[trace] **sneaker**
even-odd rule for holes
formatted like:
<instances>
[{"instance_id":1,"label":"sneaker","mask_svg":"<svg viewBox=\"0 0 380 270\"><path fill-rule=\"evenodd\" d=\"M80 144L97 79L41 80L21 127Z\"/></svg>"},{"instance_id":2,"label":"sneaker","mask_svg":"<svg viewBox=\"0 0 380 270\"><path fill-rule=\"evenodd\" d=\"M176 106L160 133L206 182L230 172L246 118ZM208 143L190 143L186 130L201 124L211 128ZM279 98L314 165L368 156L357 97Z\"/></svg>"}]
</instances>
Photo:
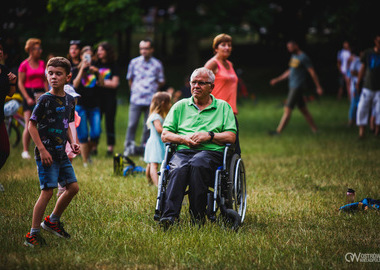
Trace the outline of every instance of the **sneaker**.
<instances>
[{"instance_id":1,"label":"sneaker","mask_svg":"<svg viewBox=\"0 0 380 270\"><path fill-rule=\"evenodd\" d=\"M31 157L28 151L23 151L21 154L22 158L25 159L31 159Z\"/></svg>"},{"instance_id":2,"label":"sneaker","mask_svg":"<svg viewBox=\"0 0 380 270\"><path fill-rule=\"evenodd\" d=\"M274 131L270 131L269 130L268 135L273 136L277 136L281 134L275 130Z\"/></svg>"},{"instance_id":3,"label":"sneaker","mask_svg":"<svg viewBox=\"0 0 380 270\"><path fill-rule=\"evenodd\" d=\"M135 142L129 142L125 147L123 154L124 156L128 156L136 154L135 153Z\"/></svg>"},{"instance_id":4,"label":"sneaker","mask_svg":"<svg viewBox=\"0 0 380 270\"><path fill-rule=\"evenodd\" d=\"M25 237L25 240L24 245L27 246L31 247L40 246L46 245L46 242L44 238L39 234L30 234L30 232L28 232Z\"/></svg>"},{"instance_id":5,"label":"sneaker","mask_svg":"<svg viewBox=\"0 0 380 270\"><path fill-rule=\"evenodd\" d=\"M50 220L50 216L47 216L43 222L41 223L41 227L45 230L50 232L54 234L59 237L66 238L70 238L70 235L64 230L62 222L51 222Z\"/></svg>"}]
</instances>

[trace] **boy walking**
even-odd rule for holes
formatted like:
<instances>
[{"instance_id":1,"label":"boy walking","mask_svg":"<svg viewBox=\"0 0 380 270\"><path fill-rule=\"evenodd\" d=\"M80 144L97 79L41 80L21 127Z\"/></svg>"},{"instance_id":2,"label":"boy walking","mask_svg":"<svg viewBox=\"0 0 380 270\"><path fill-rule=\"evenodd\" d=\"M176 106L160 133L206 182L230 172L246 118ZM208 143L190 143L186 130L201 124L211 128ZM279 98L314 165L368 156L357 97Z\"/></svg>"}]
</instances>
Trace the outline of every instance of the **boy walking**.
<instances>
[{"instance_id":1,"label":"boy walking","mask_svg":"<svg viewBox=\"0 0 380 270\"><path fill-rule=\"evenodd\" d=\"M73 97L65 93L64 89L64 85L70 81L71 75L70 71L71 67L70 63L66 58L60 57L55 57L50 59L47 65L47 78L52 89L40 97L33 111L29 124L28 129L32 138L36 145L35 152L35 156L40 183L41 193L34 207L33 214L31 231L27 233L24 245L32 247L46 244L45 240L40 236L40 227L60 237L67 238L71 237L64 229L60 219L61 215L79 190L77 180L72 166L65 151L65 144L68 140L75 155L80 152L80 148L78 144L74 143L70 129L69 122L74 122L75 102ZM41 222L48 203L53 195L53 189L57 187L59 181L61 186L65 186L66 190L58 199L51 215L46 217L42 223Z\"/></svg>"}]
</instances>

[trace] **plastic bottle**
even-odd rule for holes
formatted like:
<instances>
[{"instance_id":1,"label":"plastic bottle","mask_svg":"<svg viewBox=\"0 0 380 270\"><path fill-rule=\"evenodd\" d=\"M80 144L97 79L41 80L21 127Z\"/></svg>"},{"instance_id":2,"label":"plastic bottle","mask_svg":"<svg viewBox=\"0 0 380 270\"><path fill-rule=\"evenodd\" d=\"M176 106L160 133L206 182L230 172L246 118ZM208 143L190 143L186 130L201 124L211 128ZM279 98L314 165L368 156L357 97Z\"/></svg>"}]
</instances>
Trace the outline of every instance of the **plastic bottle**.
<instances>
[{"instance_id":1,"label":"plastic bottle","mask_svg":"<svg viewBox=\"0 0 380 270\"><path fill-rule=\"evenodd\" d=\"M348 204L353 203L354 203L355 199L355 190L354 190L350 188L349 187L346 194L347 202Z\"/></svg>"}]
</instances>

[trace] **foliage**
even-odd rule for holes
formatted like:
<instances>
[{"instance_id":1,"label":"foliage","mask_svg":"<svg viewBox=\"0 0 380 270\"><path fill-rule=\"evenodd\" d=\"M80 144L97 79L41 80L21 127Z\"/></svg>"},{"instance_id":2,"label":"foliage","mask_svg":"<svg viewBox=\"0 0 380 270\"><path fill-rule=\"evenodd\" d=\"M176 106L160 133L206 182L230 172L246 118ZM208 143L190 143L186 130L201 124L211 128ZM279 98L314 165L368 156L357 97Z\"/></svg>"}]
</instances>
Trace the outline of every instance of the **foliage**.
<instances>
[{"instance_id":1,"label":"foliage","mask_svg":"<svg viewBox=\"0 0 380 270\"><path fill-rule=\"evenodd\" d=\"M129 27L139 24L141 20L141 10L138 5L138 0L112 0L108 1L88 0L72 0L68 1L50 0L48 2L47 8L50 13L56 13L61 14L62 20L59 31L71 31L73 30L81 33L81 36L88 39L112 37L117 31L124 31Z\"/></svg>"}]
</instances>

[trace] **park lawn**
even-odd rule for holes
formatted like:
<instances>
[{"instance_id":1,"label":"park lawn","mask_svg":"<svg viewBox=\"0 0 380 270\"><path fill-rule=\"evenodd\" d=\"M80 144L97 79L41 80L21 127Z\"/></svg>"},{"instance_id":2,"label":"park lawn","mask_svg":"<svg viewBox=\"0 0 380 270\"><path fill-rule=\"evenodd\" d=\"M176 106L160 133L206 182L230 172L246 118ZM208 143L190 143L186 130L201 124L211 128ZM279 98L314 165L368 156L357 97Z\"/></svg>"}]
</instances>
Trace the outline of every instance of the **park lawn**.
<instances>
[{"instance_id":1,"label":"park lawn","mask_svg":"<svg viewBox=\"0 0 380 270\"><path fill-rule=\"evenodd\" d=\"M248 196L248 207L244 224L236 234L221 224L207 224L201 228L189 226L188 203L184 204L180 224L164 233L153 219L156 194L156 188L148 185L143 175L123 177L113 175L113 160L105 155L105 136L102 136L98 156L93 158L93 165L88 169L83 168L80 157L74 159L74 166L80 186L80 191L63 216L65 227L72 236L70 240L60 239L44 231L41 233L48 243L48 247L33 249L22 246L24 236L30 228L34 203L40 193L34 160L27 161L20 159L21 145L14 149L4 168L0 171L0 182L6 191L0 193L0 269L202 269L307 268L326 269L355 268L372 269L380 267L380 263L346 262L345 257L347 253L380 253L380 241L379 234L380 214L373 210L354 214L339 213L337 209L346 203L345 194L348 187L355 188L358 200L368 197L379 199L380 153L380 138L374 138L372 134L362 141L357 140L357 130L346 128L348 102L326 98L310 103L309 107L321 131L316 135L312 134L300 113L296 110L287 129L281 136L269 137L267 131L276 127L282 113L281 102L282 97L258 98L254 101L244 101L239 107L240 137L247 174ZM127 124L127 105L123 104L118 107L117 124L117 151L121 153ZM51 213L54 205L51 201L45 214ZM135 157L138 164L144 166L142 161Z\"/></svg>"}]
</instances>

